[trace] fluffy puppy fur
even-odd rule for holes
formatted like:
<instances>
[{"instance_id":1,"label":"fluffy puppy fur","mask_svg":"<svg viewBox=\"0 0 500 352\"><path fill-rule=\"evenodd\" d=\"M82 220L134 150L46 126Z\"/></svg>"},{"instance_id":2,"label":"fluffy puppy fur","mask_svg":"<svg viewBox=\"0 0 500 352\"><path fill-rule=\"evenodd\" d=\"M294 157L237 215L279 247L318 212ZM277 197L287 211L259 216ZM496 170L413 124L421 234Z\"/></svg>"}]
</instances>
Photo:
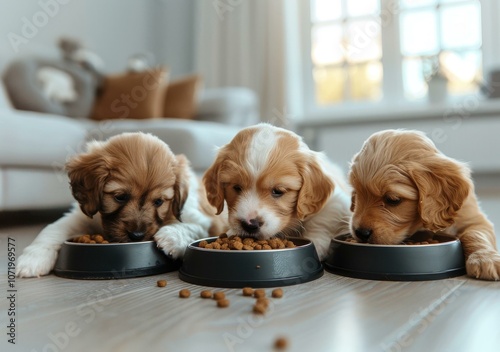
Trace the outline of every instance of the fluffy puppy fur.
<instances>
[{"instance_id":1,"label":"fluffy puppy fur","mask_svg":"<svg viewBox=\"0 0 500 352\"><path fill-rule=\"evenodd\" d=\"M314 243L320 259L326 258L331 238L348 232L350 189L340 170L328 162L323 154L311 151L299 136L287 130L266 124L260 124L240 130L231 142L221 148L214 163L205 173L203 179L209 202L217 209L218 215L222 212L226 203L228 209L229 235L249 236L262 239L268 239L274 236L304 236Z\"/></svg>"},{"instance_id":2,"label":"fluffy puppy fur","mask_svg":"<svg viewBox=\"0 0 500 352\"><path fill-rule=\"evenodd\" d=\"M349 176L353 191L351 209L353 213L351 224L352 233L361 241L377 244L399 244L418 230L427 230L454 235L461 239L466 259L466 269L469 276L487 280L500 280L500 256L497 251L493 225L481 211L474 190L469 168L465 165L444 155L438 151L432 141L419 131L387 130L373 134L364 144L361 150L353 159Z\"/></svg>"},{"instance_id":3,"label":"fluffy puppy fur","mask_svg":"<svg viewBox=\"0 0 500 352\"><path fill-rule=\"evenodd\" d=\"M225 229L222 220L213 216L215 210L207 203L204 189L190 168L188 161L183 155L174 155L166 144L156 137L149 134L137 133L123 133L104 142L93 141L87 144L87 152L76 156L69 160L66 165L73 195L79 204L57 221L43 229L31 245L26 248L18 260L17 275L23 277L32 277L49 274L55 264L59 248L63 242L75 236L87 233L103 233L110 241L119 242L144 241L154 239L164 252L174 258L182 257L187 245L193 240L221 233Z\"/></svg>"}]
</instances>

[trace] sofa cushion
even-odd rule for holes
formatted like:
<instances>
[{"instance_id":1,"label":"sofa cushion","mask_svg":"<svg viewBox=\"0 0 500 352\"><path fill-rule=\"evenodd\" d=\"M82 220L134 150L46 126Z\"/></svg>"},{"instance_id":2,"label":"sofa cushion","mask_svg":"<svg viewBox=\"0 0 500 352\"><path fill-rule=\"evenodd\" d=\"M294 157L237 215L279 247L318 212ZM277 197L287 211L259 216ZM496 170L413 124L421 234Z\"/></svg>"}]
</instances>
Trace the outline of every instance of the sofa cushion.
<instances>
[{"instance_id":1,"label":"sofa cushion","mask_svg":"<svg viewBox=\"0 0 500 352\"><path fill-rule=\"evenodd\" d=\"M145 120L117 120L107 121L105 125L97 124L90 133L89 137L102 140L123 132L129 132L140 131L154 134L169 145L174 153L179 154L185 154L195 171L201 172L208 168L215 161L216 148L228 143L236 134L240 127L224 125L212 122L177 119L152 118Z\"/></svg>"},{"instance_id":2,"label":"sofa cushion","mask_svg":"<svg viewBox=\"0 0 500 352\"><path fill-rule=\"evenodd\" d=\"M166 70L162 68L153 69L141 72L130 72L105 77L103 82L102 91L96 100L91 118L95 120L118 119L132 118L133 119L141 119L162 116L163 103L168 76Z\"/></svg>"},{"instance_id":3,"label":"sofa cushion","mask_svg":"<svg viewBox=\"0 0 500 352\"><path fill-rule=\"evenodd\" d=\"M85 140L88 125L81 120L41 113L12 110L13 112L0 116L0 163L1 167L20 166L25 168L38 167L60 169L65 162L67 157L82 150L82 146Z\"/></svg>"},{"instance_id":4,"label":"sofa cushion","mask_svg":"<svg viewBox=\"0 0 500 352\"><path fill-rule=\"evenodd\" d=\"M164 100L163 117L169 117L191 119L193 118L196 112L199 88L200 89L203 81L199 75L191 75L186 77L170 82L167 88Z\"/></svg>"},{"instance_id":5,"label":"sofa cushion","mask_svg":"<svg viewBox=\"0 0 500 352\"><path fill-rule=\"evenodd\" d=\"M75 117L87 117L94 103L95 91L95 83L91 74L87 71L75 64L68 62L62 62L35 58L28 57L15 60L9 65L3 74L3 80L13 106L18 109L32 111ZM71 102L61 103L44 94L42 82L39 81L39 72L45 68L63 72L72 78L72 82L77 98Z\"/></svg>"}]
</instances>

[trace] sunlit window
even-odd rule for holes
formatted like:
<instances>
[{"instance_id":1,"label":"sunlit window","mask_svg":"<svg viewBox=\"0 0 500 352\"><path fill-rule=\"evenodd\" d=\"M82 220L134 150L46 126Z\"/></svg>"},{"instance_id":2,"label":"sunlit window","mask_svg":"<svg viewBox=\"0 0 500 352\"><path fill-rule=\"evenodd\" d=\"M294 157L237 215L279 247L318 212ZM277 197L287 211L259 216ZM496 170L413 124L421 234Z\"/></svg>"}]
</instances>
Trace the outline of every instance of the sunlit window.
<instances>
[{"instance_id":1,"label":"sunlit window","mask_svg":"<svg viewBox=\"0 0 500 352\"><path fill-rule=\"evenodd\" d=\"M425 98L434 79L443 79L449 95L461 95L476 92L479 83L482 79L482 52L481 9L480 0L401 0L397 1L373 0L311 0L311 44L312 76L315 92L314 96L317 107L352 101L377 101L383 98L389 87L400 92L399 96L409 101ZM395 70L397 74L383 74ZM392 17L386 16L390 12Z\"/></svg>"},{"instance_id":2,"label":"sunlit window","mask_svg":"<svg viewBox=\"0 0 500 352\"><path fill-rule=\"evenodd\" d=\"M400 31L401 52L403 57L402 69L405 94L408 99L418 99L426 96L429 82L433 79L446 79L449 94L462 94L474 92L482 76L481 33L480 1L452 0L401 0Z\"/></svg>"},{"instance_id":3,"label":"sunlit window","mask_svg":"<svg viewBox=\"0 0 500 352\"><path fill-rule=\"evenodd\" d=\"M311 36L313 72L317 104L324 105L353 100L378 100L382 94L382 62L381 28L378 16L380 11L379 0L350 1L344 0L312 0L311 12L312 30Z\"/></svg>"}]
</instances>

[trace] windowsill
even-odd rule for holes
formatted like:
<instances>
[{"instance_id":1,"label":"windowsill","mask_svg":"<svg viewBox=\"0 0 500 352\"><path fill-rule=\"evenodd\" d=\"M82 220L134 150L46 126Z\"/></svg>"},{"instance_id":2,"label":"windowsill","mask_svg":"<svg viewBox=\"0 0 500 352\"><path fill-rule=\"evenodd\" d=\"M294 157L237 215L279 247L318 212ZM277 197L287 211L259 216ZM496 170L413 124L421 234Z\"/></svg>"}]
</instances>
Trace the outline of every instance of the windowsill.
<instances>
[{"instance_id":1,"label":"windowsill","mask_svg":"<svg viewBox=\"0 0 500 352\"><path fill-rule=\"evenodd\" d=\"M500 99L487 99L472 95L440 103L417 103L401 105L394 105L386 103L370 104L353 104L347 107L334 107L318 112L307 114L295 121L295 125L299 128L309 128L330 126L360 124L367 124L381 122L419 120L426 120L440 118L447 120L461 119L465 119L476 116L493 117L500 117Z\"/></svg>"}]
</instances>

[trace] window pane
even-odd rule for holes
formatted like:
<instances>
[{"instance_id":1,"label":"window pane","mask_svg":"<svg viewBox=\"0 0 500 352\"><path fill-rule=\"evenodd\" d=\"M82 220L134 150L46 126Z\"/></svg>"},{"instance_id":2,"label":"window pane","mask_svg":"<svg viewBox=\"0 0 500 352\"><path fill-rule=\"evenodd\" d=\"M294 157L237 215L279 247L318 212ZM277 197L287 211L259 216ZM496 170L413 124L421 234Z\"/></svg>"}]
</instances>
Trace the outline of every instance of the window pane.
<instances>
[{"instance_id":1,"label":"window pane","mask_svg":"<svg viewBox=\"0 0 500 352\"><path fill-rule=\"evenodd\" d=\"M403 55L409 56L414 55L429 55L436 54L439 50L437 34L437 16L435 11L429 10L422 11L406 12L401 15L401 48Z\"/></svg>"},{"instance_id":2,"label":"window pane","mask_svg":"<svg viewBox=\"0 0 500 352\"><path fill-rule=\"evenodd\" d=\"M442 7L441 25L443 49L450 49L468 47L480 48L481 44L480 6L479 3L471 3L467 4L454 6L446 6Z\"/></svg>"},{"instance_id":3,"label":"window pane","mask_svg":"<svg viewBox=\"0 0 500 352\"><path fill-rule=\"evenodd\" d=\"M373 15L378 14L379 10L379 0L347 0L347 12L348 16L358 16Z\"/></svg>"},{"instance_id":4,"label":"window pane","mask_svg":"<svg viewBox=\"0 0 500 352\"><path fill-rule=\"evenodd\" d=\"M353 63L358 62L364 62L376 59L380 59L382 55L380 23L374 20L362 20L360 21L353 21L348 23L346 36L347 41L345 49L348 61Z\"/></svg>"},{"instance_id":5,"label":"window pane","mask_svg":"<svg viewBox=\"0 0 500 352\"><path fill-rule=\"evenodd\" d=\"M427 94L427 87L426 82L424 78L424 69L422 60L417 58L404 59L402 68L403 84L405 92L405 96L410 100L414 100L422 98Z\"/></svg>"},{"instance_id":6,"label":"window pane","mask_svg":"<svg viewBox=\"0 0 500 352\"><path fill-rule=\"evenodd\" d=\"M377 100L381 98L382 94L382 66L380 62L371 62L365 64L349 66L350 97L354 100Z\"/></svg>"},{"instance_id":7,"label":"window pane","mask_svg":"<svg viewBox=\"0 0 500 352\"><path fill-rule=\"evenodd\" d=\"M461 53L451 52L443 52L441 55L441 64L442 70L449 81L448 87L450 94L463 94L477 92L477 82L482 81L482 58L479 50Z\"/></svg>"},{"instance_id":8,"label":"window pane","mask_svg":"<svg viewBox=\"0 0 500 352\"><path fill-rule=\"evenodd\" d=\"M316 94L316 100L318 104L325 105L340 102L344 99L344 92L345 78L342 66L333 67L315 68L313 72L313 76L315 84Z\"/></svg>"},{"instance_id":9,"label":"window pane","mask_svg":"<svg viewBox=\"0 0 500 352\"><path fill-rule=\"evenodd\" d=\"M312 29L312 60L314 65L324 65L342 62L344 56L342 46L342 29L341 25L325 25L323 26L317 26Z\"/></svg>"},{"instance_id":10,"label":"window pane","mask_svg":"<svg viewBox=\"0 0 500 352\"><path fill-rule=\"evenodd\" d=\"M432 6L436 4L437 0L401 0L400 5L403 8L411 8L427 6Z\"/></svg>"},{"instance_id":11,"label":"window pane","mask_svg":"<svg viewBox=\"0 0 500 352\"><path fill-rule=\"evenodd\" d=\"M311 18L313 22L329 21L341 19L342 15L342 0L311 0Z\"/></svg>"}]
</instances>

